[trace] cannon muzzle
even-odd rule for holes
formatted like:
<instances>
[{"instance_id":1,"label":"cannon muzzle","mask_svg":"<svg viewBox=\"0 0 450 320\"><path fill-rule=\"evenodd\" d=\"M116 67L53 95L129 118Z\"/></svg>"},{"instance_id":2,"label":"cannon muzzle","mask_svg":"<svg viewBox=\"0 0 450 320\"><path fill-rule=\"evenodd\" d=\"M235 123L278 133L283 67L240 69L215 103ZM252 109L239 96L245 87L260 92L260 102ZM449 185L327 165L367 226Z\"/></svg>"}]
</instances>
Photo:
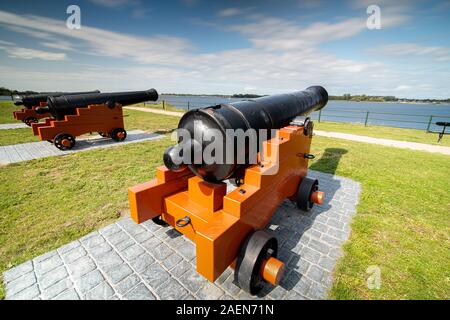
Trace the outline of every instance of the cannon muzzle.
<instances>
[{"instance_id":1,"label":"cannon muzzle","mask_svg":"<svg viewBox=\"0 0 450 320\"><path fill-rule=\"evenodd\" d=\"M271 129L279 129L290 124L293 119L298 116L305 116L324 107L328 100L328 93L322 86L311 86L305 90L286 94L275 95L203 108L189 111L183 115L178 125L178 130L182 129L189 134L189 138L180 138L179 130L179 142L176 146L168 148L165 152L163 159L167 168L174 171L178 171L188 166L193 173L210 182L218 182L239 175L248 164L249 144L247 140L239 149L234 145L234 156L231 162L226 154L231 151L226 147L228 130L235 132L240 129L245 132L250 131L254 132L258 141L265 138L260 135L261 129L266 129L268 134L265 139L270 139ZM219 162L209 162L202 158L203 152L212 143L221 144L222 157ZM244 163L236 161L236 156L243 153L245 159Z\"/></svg>"},{"instance_id":2,"label":"cannon muzzle","mask_svg":"<svg viewBox=\"0 0 450 320\"><path fill-rule=\"evenodd\" d=\"M150 89L145 91L120 92L114 93L79 94L77 95L66 95L55 97L49 97L47 101L48 107L37 108L37 113L41 113L50 112L55 119L59 120L63 119L65 115L72 115L76 114L76 108L85 108L90 105L99 104L106 104L108 107L113 108L118 104L122 106L130 105L147 101L156 101L158 98L158 92L154 89Z\"/></svg>"},{"instance_id":3,"label":"cannon muzzle","mask_svg":"<svg viewBox=\"0 0 450 320\"><path fill-rule=\"evenodd\" d=\"M99 89L94 91L76 92L54 92L42 93L33 95L29 95L22 98L22 100L16 101L14 104L18 106L20 105L24 105L27 109L31 109L34 106L38 106L41 104L39 103L47 102L47 99L52 96L55 97L57 96L68 95L88 94L93 93L100 93Z\"/></svg>"}]
</instances>

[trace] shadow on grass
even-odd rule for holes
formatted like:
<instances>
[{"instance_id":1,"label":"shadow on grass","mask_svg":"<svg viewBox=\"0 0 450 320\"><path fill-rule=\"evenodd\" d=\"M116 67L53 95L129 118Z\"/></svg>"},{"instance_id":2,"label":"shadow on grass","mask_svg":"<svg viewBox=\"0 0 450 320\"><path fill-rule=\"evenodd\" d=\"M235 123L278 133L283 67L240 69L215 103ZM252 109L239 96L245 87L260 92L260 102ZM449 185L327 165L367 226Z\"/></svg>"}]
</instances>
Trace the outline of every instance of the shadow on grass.
<instances>
[{"instance_id":1,"label":"shadow on grass","mask_svg":"<svg viewBox=\"0 0 450 320\"><path fill-rule=\"evenodd\" d=\"M309 168L313 170L334 174L335 173L341 158L344 155L348 152L346 149L338 148L327 148L320 159L312 164Z\"/></svg>"}]
</instances>

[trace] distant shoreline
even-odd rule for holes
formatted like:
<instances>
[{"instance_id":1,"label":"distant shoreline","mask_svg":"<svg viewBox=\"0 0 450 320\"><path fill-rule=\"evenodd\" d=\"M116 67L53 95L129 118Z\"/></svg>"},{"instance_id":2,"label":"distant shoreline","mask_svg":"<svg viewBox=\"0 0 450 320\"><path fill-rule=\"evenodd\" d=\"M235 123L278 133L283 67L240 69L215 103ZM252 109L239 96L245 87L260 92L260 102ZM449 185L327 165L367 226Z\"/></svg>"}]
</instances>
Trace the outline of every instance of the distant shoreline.
<instances>
[{"instance_id":1,"label":"distant shoreline","mask_svg":"<svg viewBox=\"0 0 450 320\"><path fill-rule=\"evenodd\" d=\"M360 102L367 102L390 103L417 104L430 104L435 105L444 103L445 104L450 104L450 102L446 99L410 99L413 101L407 101L402 98L389 97L391 99L384 101L364 99L360 100L356 98L355 100L350 99L336 98L342 96L331 96L330 101L337 101ZM262 97L267 95L247 94L221 95L222 94L189 94L167 93L161 93L160 96L191 97L213 97L230 98L234 98L238 99L241 98L245 99ZM352 97L360 97L358 94ZM378 96L366 96L369 98ZM399 100L391 100L393 98ZM433 100L431 101L423 101L425 100Z\"/></svg>"},{"instance_id":2,"label":"distant shoreline","mask_svg":"<svg viewBox=\"0 0 450 320\"><path fill-rule=\"evenodd\" d=\"M380 101L372 100L374 101L366 100L356 100L334 99L332 98L328 101L342 101L346 102L365 103L381 103L404 104L409 104L432 105L439 105L443 104L445 105L450 104L450 102L445 101L445 100L433 102L417 101ZM254 97L247 97L239 96L241 97L230 95L225 95L203 94L187 94L161 93L160 96L186 97L216 97L229 99L230 98L240 99L238 98L247 99L252 98L263 97L263 95L259 95Z\"/></svg>"}]
</instances>

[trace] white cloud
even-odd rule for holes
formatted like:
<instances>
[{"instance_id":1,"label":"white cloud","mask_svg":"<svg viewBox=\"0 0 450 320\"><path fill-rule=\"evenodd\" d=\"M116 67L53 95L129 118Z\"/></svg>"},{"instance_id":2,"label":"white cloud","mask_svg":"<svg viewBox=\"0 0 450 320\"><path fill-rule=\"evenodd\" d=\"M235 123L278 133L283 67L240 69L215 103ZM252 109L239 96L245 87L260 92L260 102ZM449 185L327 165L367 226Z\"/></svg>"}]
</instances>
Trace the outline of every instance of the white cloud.
<instances>
[{"instance_id":1,"label":"white cloud","mask_svg":"<svg viewBox=\"0 0 450 320\"><path fill-rule=\"evenodd\" d=\"M68 39L70 43L75 40L80 41L85 47L82 52L102 56L120 58L130 58L139 63L168 64L182 64L186 57L184 53L191 48L189 43L181 38L165 36L139 37L100 29L83 25L80 30L71 30L66 27L65 22L53 19L34 16L21 16L10 13L4 11L0 11L0 24L6 25L10 28L15 28L19 32L24 32L31 36L38 38L61 37Z\"/></svg>"},{"instance_id":2,"label":"white cloud","mask_svg":"<svg viewBox=\"0 0 450 320\"><path fill-rule=\"evenodd\" d=\"M59 49L66 51L72 51L75 49L73 43L66 41L62 40L58 37L46 32L38 31L31 29L15 25L6 25L6 28L11 31L21 33L26 35L40 40L40 44L49 48Z\"/></svg>"},{"instance_id":3,"label":"white cloud","mask_svg":"<svg viewBox=\"0 0 450 320\"><path fill-rule=\"evenodd\" d=\"M244 11L240 8L225 8L227 9L223 9L218 12L218 16L223 17L229 17L238 15L242 13Z\"/></svg>"},{"instance_id":4,"label":"white cloud","mask_svg":"<svg viewBox=\"0 0 450 320\"><path fill-rule=\"evenodd\" d=\"M67 60L66 53L58 53L39 50L27 48L20 47L6 46L0 46L0 50L6 51L9 57L14 58L30 60L31 59L39 59L49 61L58 61Z\"/></svg>"},{"instance_id":5,"label":"white cloud","mask_svg":"<svg viewBox=\"0 0 450 320\"><path fill-rule=\"evenodd\" d=\"M441 46L424 46L419 44L413 43L396 43L382 46L375 49L370 50L370 52L382 54L392 56L409 56L422 57L426 59L432 59L438 62L446 62L450 61L450 48Z\"/></svg>"},{"instance_id":6,"label":"white cloud","mask_svg":"<svg viewBox=\"0 0 450 320\"><path fill-rule=\"evenodd\" d=\"M410 90L411 88L411 86L407 85L401 85L397 86L394 90L397 91L401 91Z\"/></svg>"},{"instance_id":7,"label":"white cloud","mask_svg":"<svg viewBox=\"0 0 450 320\"><path fill-rule=\"evenodd\" d=\"M6 41L0 40L0 45L14 45L14 43Z\"/></svg>"},{"instance_id":8,"label":"white cloud","mask_svg":"<svg viewBox=\"0 0 450 320\"><path fill-rule=\"evenodd\" d=\"M355 8L360 11L362 16L363 14L367 20L366 10L369 5L375 5L379 6L380 10L381 20L381 28L383 29L398 25L402 23L411 18L411 12L415 5L416 0L398 0L394 1L390 0L350 0L350 7Z\"/></svg>"},{"instance_id":9,"label":"white cloud","mask_svg":"<svg viewBox=\"0 0 450 320\"><path fill-rule=\"evenodd\" d=\"M254 22L244 24L234 25L228 28L232 31L239 32L248 37L255 46L273 50L295 50L315 46L321 43L339 40L352 37L366 30L366 16L346 19L335 23L330 23L318 22L305 27L289 21L278 18L259 16L254 16ZM383 20L383 28L392 27L401 23L404 21L404 17L399 15L391 15Z\"/></svg>"}]
</instances>

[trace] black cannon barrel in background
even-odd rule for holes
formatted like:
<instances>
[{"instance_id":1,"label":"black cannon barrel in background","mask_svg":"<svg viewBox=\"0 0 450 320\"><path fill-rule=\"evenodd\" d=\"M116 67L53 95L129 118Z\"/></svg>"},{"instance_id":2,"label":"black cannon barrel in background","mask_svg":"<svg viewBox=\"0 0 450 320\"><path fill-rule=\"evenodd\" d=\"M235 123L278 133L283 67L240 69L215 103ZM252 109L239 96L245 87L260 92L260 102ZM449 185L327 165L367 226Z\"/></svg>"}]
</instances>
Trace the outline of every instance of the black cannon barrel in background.
<instances>
[{"instance_id":1,"label":"black cannon barrel in background","mask_svg":"<svg viewBox=\"0 0 450 320\"><path fill-rule=\"evenodd\" d=\"M72 115L76 114L76 108L84 108L94 104L106 104L112 108L114 107L116 103L124 106L147 101L156 101L158 98L158 92L154 89L150 89L145 91L118 92L112 93L83 94L54 97L48 97L48 107L38 108L37 111L39 113L50 112L55 119L60 120L64 119L64 115Z\"/></svg>"},{"instance_id":2,"label":"black cannon barrel in background","mask_svg":"<svg viewBox=\"0 0 450 320\"><path fill-rule=\"evenodd\" d=\"M222 131L222 138L225 140L225 131L229 129L241 129L245 131L249 129L268 129L279 129L289 124L296 116L305 116L324 107L328 100L328 93L322 86L312 86L303 91L269 96L192 110L184 114L178 125L178 129L186 129L190 132L191 140L187 141L179 141L178 145L169 148L165 151L163 160L167 168L177 172L188 165L192 172L211 182L217 182L240 175L247 164L236 164L237 152L244 152L248 155L248 143L244 150L236 150L236 143L234 155L235 163L225 163L226 155L225 141L222 149L224 154L223 163L204 164L180 163L184 147L190 148L192 156L197 149L203 153L204 149L211 141L194 141L194 131L199 130L207 135L208 128Z\"/></svg>"},{"instance_id":3,"label":"black cannon barrel in background","mask_svg":"<svg viewBox=\"0 0 450 320\"><path fill-rule=\"evenodd\" d=\"M20 105L24 105L27 109L31 109L34 106L39 106L41 102L47 102L47 100L50 96L55 97L65 95L91 94L96 93L100 93L99 89L94 91L72 92L50 92L37 94L33 95L29 95L24 97L20 100L15 102L14 104L18 106Z\"/></svg>"}]
</instances>

